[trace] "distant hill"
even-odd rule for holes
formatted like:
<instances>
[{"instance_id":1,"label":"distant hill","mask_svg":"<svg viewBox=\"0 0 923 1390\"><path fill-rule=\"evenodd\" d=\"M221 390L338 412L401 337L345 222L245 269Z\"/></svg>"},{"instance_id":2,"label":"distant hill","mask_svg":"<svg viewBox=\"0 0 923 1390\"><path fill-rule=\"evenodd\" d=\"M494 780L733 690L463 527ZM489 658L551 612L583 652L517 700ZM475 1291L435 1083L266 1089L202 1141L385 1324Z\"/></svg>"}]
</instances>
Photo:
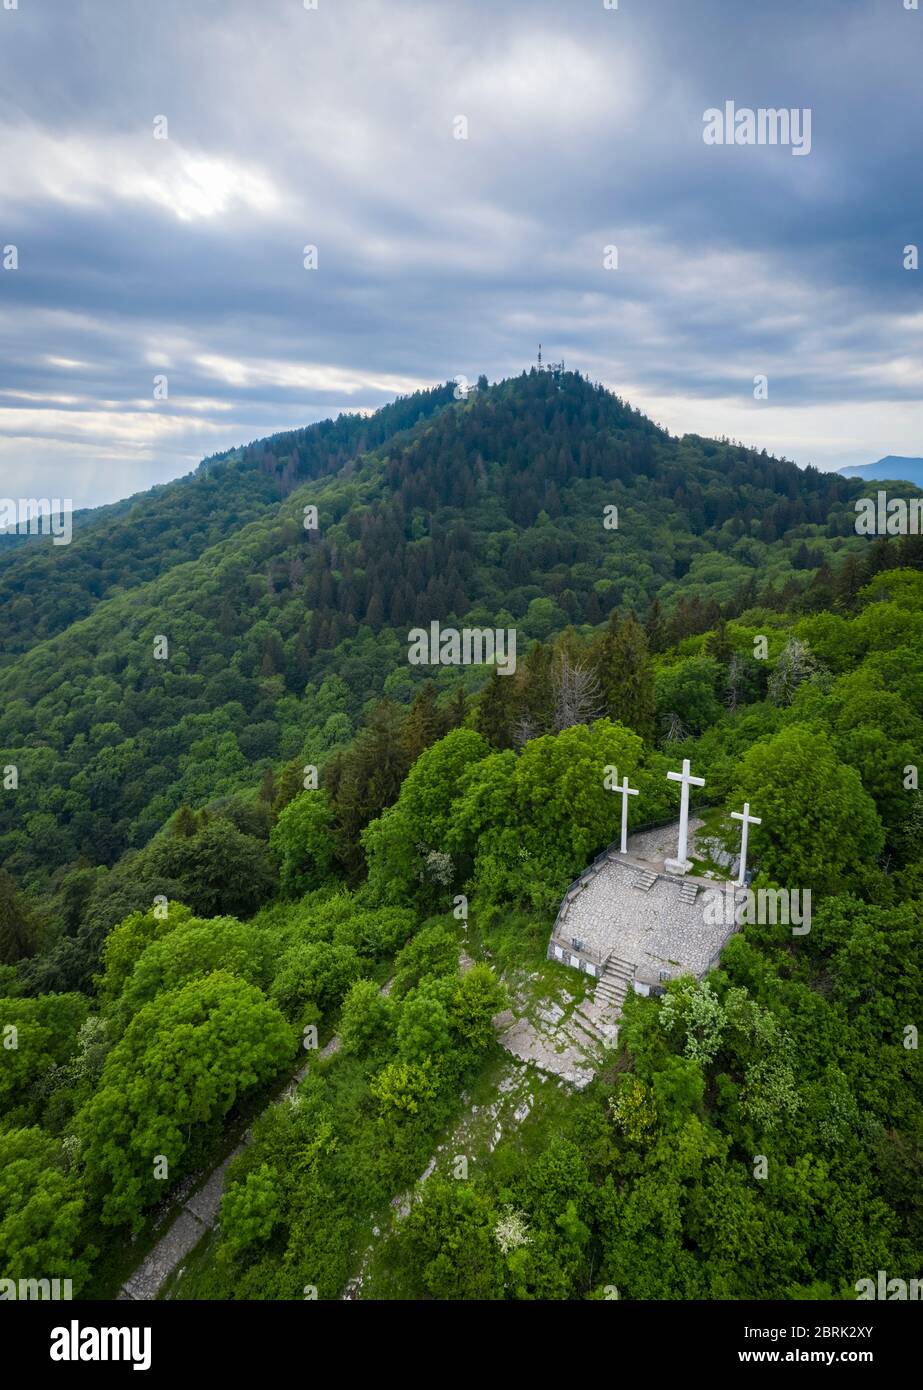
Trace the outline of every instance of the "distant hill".
<instances>
[{"instance_id":1,"label":"distant hill","mask_svg":"<svg viewBox=\"0 0 923 1390\"><path fill-rule=\"evenodd\" d=\"M204 460L193 473L115 503L74 512L74 540L69 546L53 547L43 537L0 531L0 665L90 613L95 605L115 594L137 588L201 554L264 515L305 480L333 476L363 452L381 447L454 401L452 382L400 398L368 417L355 412L262 439Z\"/></svg>"},{"instance_id":2,"label":"distant hill","mask_svg":"<svg viewBox=\"0 0 923 1390\"><path fill-rule=\"evenodd\" d=\"M844 466L838 470L840 475L852 479L860 478L871 481L893 480L910 482L923 489L923 457L905 457L889 455L871 464Z\"/></svg>"}]
</instances>

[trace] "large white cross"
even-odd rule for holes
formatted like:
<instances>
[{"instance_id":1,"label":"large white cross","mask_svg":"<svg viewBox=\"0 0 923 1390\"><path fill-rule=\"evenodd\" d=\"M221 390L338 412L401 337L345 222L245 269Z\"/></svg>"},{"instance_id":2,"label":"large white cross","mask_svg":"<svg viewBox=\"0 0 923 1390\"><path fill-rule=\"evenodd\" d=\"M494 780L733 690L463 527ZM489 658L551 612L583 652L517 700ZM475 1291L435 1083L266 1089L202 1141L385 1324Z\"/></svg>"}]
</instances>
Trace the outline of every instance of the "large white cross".
<instances>
[{"instance_id":1,"label":"large white cross","mask_svg":"<svg viewBox=\"0 0 923 1390\"><path fill-rule=\"evenodd\" d=\"M742 821L742 836L739 875L737 881L738 886L745 885L746 864L749 824L761 825L763 819L750 815L750 805L745 800L743 813L731 812L731 817Z\"/></svg>"},{"instance_id":2,"label":"large white cross","mask_svg":"<svg viewBox=\"0 0 923 1390\"><path fill-rule=\"evenodd\" d=\"M621 840L621 854L627 854L628 816L628 796L639 794L638 789L630 788L627 777L623 778L622 785L617 786L614 790L622 795Z\"/></svg>"},{"instance_id":3,"label":"large white cross","mask_svg":"<svg viewBox=\"0 0 923 1390\"><path fill-rule=\"evenodd\" d=\"M668 772L667 779L681 782L681 799L678 852L676 861L665 860L665 867L670 871L685 874L692 865L687 859L689 799L689 786L705 786L705 780L691 775L689 759L683 759L682 773Z\"/></svg>"}]
</instances>

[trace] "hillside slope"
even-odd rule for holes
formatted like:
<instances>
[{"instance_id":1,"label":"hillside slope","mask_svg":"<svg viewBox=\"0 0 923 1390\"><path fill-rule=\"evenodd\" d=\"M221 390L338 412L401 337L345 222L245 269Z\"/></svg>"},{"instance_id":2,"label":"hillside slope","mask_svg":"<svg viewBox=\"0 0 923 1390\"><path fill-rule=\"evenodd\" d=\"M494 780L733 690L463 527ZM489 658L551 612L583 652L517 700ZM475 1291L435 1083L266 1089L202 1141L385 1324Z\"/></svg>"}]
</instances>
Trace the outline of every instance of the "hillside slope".
<instances>
[{"instance_id":1,"label":"hillside slope","mask_svg":"<svg viewBox=\"0 0 923 1390\"><path fill-rule=\"evenodd\" d=\"M369 417L353 413L273 436L207 459L191 474L118 503L74 513L74 538L69 546L55 547L40 539L12 535L0 536L0 665L90 613L97 602L139 586L194 558L264 514L303 480L333 475L358 454L378 446L446 405L453 397L451 384L400 398Z\"/></svg>"},{"instance_id":2,"label":"hillside slope","mask_svg":"<svg viewBox=\"0 0 923 1390\"><path fill-rule=\"evenodd\" d=\"M254 783L274 759L302 757L315 763L350 736L366 702L383 693L407 699L415 683L434 673L406 665L406 629L433 620L515 626L521 643L546 638L570 624L596 626L619 604L644 611L655 597L674 607L688 594L708 625L708 605L754 599L758 588L795 586L834 549L859 545L848 504L856 485L722 442L669 436L609 393L570 373L559 382L532 372L437 410L450 388L389 407L381 419L348 422L310 435L307 460L257 447L202 478L141 504L104 533L89 525L72 546L27 557L2 571L16 633L35 633L23 612L39 606L50 627L77 611L65 629L14 657L0 673L0 761L19 767L18 796L0 800L0 852L13 874L39 879L80 855L109 864L128 846L143 844L177 807ZM212 546L208 521L190 533L188 500L213 499L216 530L239 527ZM270 504L266 471L245 472L250 455L273 456L272 477L294 491ZM341 465L346 446L377 438L379 447ZM321 465L340 469L297 486L298 471ZM304 508L319 507L319 531L304 530ZM404 433L393 427L413 411L427 415ZM149 532L161 524L169 540L162 555ZM618 529L605 529L604 509L618 508ZM154 656L157 638L168 639L163 660ZM111 574L104 558L114 549L119 557ZM465 679L479 684L485 672L469 669Z\"/></svg>"}]
</instances>

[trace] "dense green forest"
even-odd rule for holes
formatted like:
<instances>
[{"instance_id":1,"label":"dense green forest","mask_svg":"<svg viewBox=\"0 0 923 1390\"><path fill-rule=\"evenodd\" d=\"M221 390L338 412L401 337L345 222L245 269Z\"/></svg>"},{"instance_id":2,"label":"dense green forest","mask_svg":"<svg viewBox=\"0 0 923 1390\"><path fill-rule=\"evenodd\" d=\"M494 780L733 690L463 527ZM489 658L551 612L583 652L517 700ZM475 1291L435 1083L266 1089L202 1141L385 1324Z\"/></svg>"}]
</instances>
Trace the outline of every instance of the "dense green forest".
<instances>
[{"instance_id":1,"label":"dense green forest","mask_svg":"<svg viewBox=\"0 0 923 1390\"><path fill-rule=\"evenodd\" d=\"M170 1218L172 1195L230 1151L246 1123L254 1136L230 1168L219 1221L166 1293L195 1299L341 1297L488 1299L854 1298L858 1278L919 1275L923 1248L923 1092L915 1031L923 1014L923 799L915 775L923 753L923 537L859 538L853 504L864 486L719 441L670 435L582 376L532 372L456 399L450 386L233 451L170 486L83 518L69 547L15 546L0 557L4 634L0 684L0 1092L0 1277L71 1277L79 1295L111 1298ZM752 839L755 885L811 888L812 930L746 925L705 980L673 980L662 997L628 997L617 1046L582 1092L533 1073L515 1125L477 1128L517 1082L490 1021L525 987L541 1002L575 974L543 957L566 886L619 833L620 801L604 788L602 769L615 764L640 791L631 826L675 816L679 793L665 772L687 756L705 779L715 831L734 840L726 813L747 799L763 813ZM516 629L517 673L407 664L407 630L431 622ZM307 1061L291 1102L269 1103Z\"/></svg>"},{"instance_id":2,"label":"dense green forest","mask_svg":"<svg viewBox=\"0 0 923 1390\"><path fill-rule=\"evenodd\" d=\"M708 440L668 437L611 395L570 374L561 385L535 373L445 407L449 387L399 404L380 426L354 416L330 426L252 446L237 459L144 499L116 522L85 523L69 547L22 550L4 569L4 652L21 652L0 671L0 759L20 769L16 798L0 799L0 853L26 887L45 889L52 870L81 859L111 867L126 849L143 847L181 805L247 787L254 774L293 758L318 763L351 738L371 699L385 695L405 702L418 673L405 662L407 627L435 619L516 627L522 640L544 640L569 624L593 627L619 606L645 613L655 597L671 611L663 639L673 642L755 602L785 607L814 576L808 602L827 600L830 561L844 548L861 546L850 504L858 485ZM324 465L329 469L270 507L260 502L270 474L291 483ZM419 415L423 422L341 465L343 453ZM618 507L618 531L600 524L605 506ZM304 507L318 507L319 529L305 530ZM155 660L156 638L167 638L168 658Z\"/></svg>"},{"instance_id":3,"label":"dense green forest","mask_svg":"<svg viewBox=\"0 0 923 1390\"><path fill-rule=\"evenodd\" d=\"M191 560L258 517L305 479L332 475L363 451L379 446L452 400L452 388L448 386L402 398L369 417L356 414L255 442L243 448L205 459L193 475L123 502L74 514L75 539L70 546L53 552L25 534L0 535L0 605L3 611L4 638L0 661L5 662L88 614L99 601L140 586L186 560Z\"/></svg>"}]
</instances>

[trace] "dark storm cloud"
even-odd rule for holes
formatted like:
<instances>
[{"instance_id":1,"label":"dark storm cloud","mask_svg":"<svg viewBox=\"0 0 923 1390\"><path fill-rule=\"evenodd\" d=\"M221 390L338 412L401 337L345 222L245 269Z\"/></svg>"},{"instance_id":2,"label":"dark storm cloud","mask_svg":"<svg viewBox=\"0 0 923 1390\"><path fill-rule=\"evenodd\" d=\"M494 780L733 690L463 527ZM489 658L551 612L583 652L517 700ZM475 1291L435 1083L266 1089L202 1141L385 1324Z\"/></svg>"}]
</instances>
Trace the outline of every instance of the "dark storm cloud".
<instances>
[{"instance_id":1,"label":"dark storm cloud","mask_svg":"<svg viewBox=\"0 0 923 1390\"><path fill-rule=\"evenodd\" d=\"M216 449L344 408L375 407L399 390L460 374L516 372L533 357L536 344L621 390L672 428L730 434L821 465L923 451L921 274L902 269L903 246L923 242L919 79L923 16L892 0L740 5L736 0L622 0L617 11L592 3L411 3L407 0L323 0L310 12L293 0L223 0L212 3L22 0L18 11L0 13L0 244L19 247L19 270L0 274L0 493L65 493L85 505L176 475ZM789 148L706 146L702 113L729 100L739 107L811 108L812 152L800 158ZM153 403L151 382L166 373L170 399ZM753 377L769 376L769 401L753 401ZM302 267L304 244L318 246L318 270ZM603 269L605 246L618 246L619 270ZM153 139L153 119L168 118L169 140ZM468 139L452 138L457 116L468 119Z\"/></svg>"}]
</instances>

